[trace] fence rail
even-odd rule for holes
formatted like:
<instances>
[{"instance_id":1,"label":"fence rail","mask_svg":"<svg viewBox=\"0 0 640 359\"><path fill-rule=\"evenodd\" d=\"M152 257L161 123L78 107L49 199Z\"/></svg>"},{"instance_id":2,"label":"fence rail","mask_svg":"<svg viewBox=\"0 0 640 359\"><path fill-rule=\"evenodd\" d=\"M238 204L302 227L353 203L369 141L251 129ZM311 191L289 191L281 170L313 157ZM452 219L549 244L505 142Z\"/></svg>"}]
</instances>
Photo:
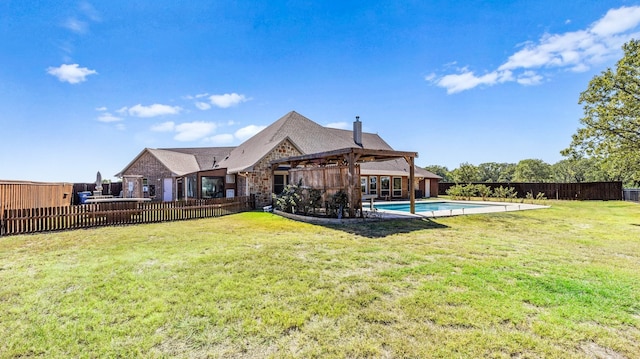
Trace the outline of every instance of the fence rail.
<instances>
[{"instance_id":1,"label":"fence rail","mask_svg":"<svg viewBox=\"0 0 640 359\"><path fill-rule=\"evenodd\" d=\"M524 198L527 192L531 192L534 196L538 193L544 193L546 197L550 199L573 200L622 200L622 182L593 182L571 183L479 183L473 183L486 185L494 189L500 187L513 187L517 192L518 197ZM446 195L446 190L457 184L454 183L439 183L438 195Z\"/></svg>"},{"instance_id":2,"label":"fence rail","mask_svg":"<svg viewBox=\"0 0 640 359\"><path fill-rule=\"evenodd\" d=\"M0 235L11 235L51 231L86 228L102 226L136 224L218 217L250 210L254 205L254 200L252 196L230 198L168 202L119 202L101 203L56 207L4 210L4 217L0 219Z\"/></svg>"}]
</instances>

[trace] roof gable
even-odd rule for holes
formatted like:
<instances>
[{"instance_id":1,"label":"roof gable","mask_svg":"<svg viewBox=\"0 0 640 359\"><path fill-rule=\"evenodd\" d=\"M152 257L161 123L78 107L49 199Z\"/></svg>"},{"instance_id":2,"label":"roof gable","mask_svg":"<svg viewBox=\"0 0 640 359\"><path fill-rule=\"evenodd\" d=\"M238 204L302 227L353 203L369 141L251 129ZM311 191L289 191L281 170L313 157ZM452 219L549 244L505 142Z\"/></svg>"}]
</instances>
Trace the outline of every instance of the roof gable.
<instances>
[{"instance_id":1,"label":"roof gable","mask_svg":"<svg viewBox=\"0 0 640 359\"><path fill-rule=\"evenodd\" d=\"M158 149L148 149L148 151L170 171L177 176L200 171L195 155L187 153L183 153L170 150Z\"/></svg>"},{"instance_id":2,"label":"roof gable","mask_svg":"<svg viewBox=\"0 0 640 359\"><path fill-rule=\"evenodd\" d=\"M302 154L309 154L330 151L345 148L359 147L353 142L353 131L328 128L320 125L294 111L293 110L275 122L234 149L226 160L220 163L220 167L227 167L230 173L245 171L249 170L274 148L287 138ZM363 147L369 149L376 149L393 150L378 134L363 133Z\"/></svg>"}]
</instances>

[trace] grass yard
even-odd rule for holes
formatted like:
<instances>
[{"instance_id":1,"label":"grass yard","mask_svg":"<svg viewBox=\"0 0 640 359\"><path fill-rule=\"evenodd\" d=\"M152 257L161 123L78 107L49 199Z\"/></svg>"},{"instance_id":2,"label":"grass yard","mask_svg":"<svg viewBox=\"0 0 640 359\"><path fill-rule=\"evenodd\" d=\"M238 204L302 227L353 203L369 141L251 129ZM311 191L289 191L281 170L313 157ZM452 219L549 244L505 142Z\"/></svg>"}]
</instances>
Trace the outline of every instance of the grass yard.
<instances>
[{"instance_id":1,"label":"grass yard","mask_svg":"<svg viewBox=\"0 0 640 359\"><path fill-rule=\"evenodd\" d=\"M330 357L475 358L479 357L530 358L631 358L640 356L640 205L621 202L549 202L551 209L423 220L379 222L340 227L326 227L295 222L266 213L254 212L214 219L84 230L0 238L0 357L206 357L287 358Z\"/></svg>"}]
</instances>

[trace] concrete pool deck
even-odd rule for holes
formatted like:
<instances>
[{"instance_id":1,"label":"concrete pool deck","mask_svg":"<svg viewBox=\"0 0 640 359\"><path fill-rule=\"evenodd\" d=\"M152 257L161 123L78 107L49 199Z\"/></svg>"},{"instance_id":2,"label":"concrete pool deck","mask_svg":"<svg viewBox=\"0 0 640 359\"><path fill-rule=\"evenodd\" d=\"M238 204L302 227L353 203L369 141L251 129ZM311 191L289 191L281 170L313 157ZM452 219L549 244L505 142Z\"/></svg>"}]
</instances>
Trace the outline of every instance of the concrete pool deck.
<instances>
[{"instance_id":1,"label":"concrete pool deck","mask_svg":"<svg viewBox=\"0 0 640 359\"><path fill-rule=\"evenodd\" d=\"M548 208L551 206L522 203L484 201L468 201L433 199L435 200L428 200L416 201L416 204L423 203L444 202L449 203L477 205L483 205L479 207L460 209L454 209L427 211L420 212L418 211L414 214L402 211L383 209L376 209L371 211L369 203L363 203L363 208L365 216L383 218L429 218L444 217L475 214L494 213L528 210ZM399 204L409 204L408 200L395 202L387 201L381 201L379 202L374 202L374 205Z\"/></svg>"}]
</instances>

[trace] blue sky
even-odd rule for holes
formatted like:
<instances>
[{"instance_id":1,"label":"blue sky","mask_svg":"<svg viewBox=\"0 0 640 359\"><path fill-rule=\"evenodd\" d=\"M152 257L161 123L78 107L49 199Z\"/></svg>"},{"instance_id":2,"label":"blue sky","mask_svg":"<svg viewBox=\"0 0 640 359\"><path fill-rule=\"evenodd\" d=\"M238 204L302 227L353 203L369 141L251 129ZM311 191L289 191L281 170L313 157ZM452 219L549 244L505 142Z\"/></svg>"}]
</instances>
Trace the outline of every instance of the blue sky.
<instances>
[{"instance_id":1,"label":"blue sky","mask_svg":"<svg viewBox=\"0 0 640 359\"><path fill-rule=\"evenodd\" d=\"M592 77L611 66L622 56L621 45L632 38L640 38L640 1L352 1L332 2L288 1L187 2L165 1L32 1L0 0L0 179L47 181L92 182L98 170L108 179L125 167L143 148L234 146L293 109L320 124L348 128L358 114L366 131L379 133L394 149L419 152L418 165L441 164L453 169L461 163L512 162L534 157L552 164L561 159L559 151L567 147L583 113L577 99Z\"/></svg>"}]
</instances>

